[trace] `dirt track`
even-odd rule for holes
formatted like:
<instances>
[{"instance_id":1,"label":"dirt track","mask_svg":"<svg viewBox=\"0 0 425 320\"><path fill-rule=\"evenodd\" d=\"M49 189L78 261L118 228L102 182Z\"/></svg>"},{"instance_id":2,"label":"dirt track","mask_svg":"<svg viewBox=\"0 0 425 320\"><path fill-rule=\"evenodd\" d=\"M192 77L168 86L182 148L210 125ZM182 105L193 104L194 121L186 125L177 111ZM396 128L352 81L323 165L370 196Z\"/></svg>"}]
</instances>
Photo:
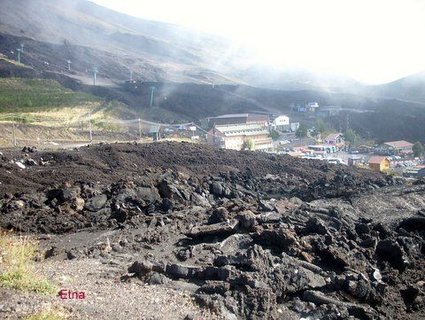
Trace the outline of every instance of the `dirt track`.
<instances>
[{"instance_id":1,"label":"dirt track","mask_svg":"<svg viewBox=\"0 0 425 320\"><path fill-rule=\"evenodd\" d=\"M146 145L124 144L90 146L71 151L5 153L0 163L0 194L6 194L0 201L0 227L42 235L42 254L50 261L84 262L95 258L111 270L100 283L139 282L186 292L197 301L199 306L227 319L296 319L303 317L334 319L424 319L424 278L425 184L420 181L410 184L383 175L320 162L259 153L222 150L195 144L166 142ZM127 296L128 303L121 306L131 320L141 315L132 313L133 297ZM77 304L73 312L93 316L93 310ZM86 286L96 292L97 284L89 282ZM27 167L21 170L16 163L19 159ZM96 276L86 280L96 282ZM76 276L85 277L76 270Z\"/></svg>"}]
</instances>

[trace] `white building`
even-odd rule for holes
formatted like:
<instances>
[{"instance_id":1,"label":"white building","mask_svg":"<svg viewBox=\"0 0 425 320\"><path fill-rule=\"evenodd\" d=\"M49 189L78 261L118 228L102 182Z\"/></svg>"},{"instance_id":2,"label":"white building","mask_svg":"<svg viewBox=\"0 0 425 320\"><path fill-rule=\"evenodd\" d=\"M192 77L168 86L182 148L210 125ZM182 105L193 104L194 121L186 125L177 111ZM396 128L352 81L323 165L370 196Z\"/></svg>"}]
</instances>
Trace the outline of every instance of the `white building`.
<instances>
[{"instance_id":1,"label":"white building","mask_svg":"<svg viewBox=\"0 0 425 320\"><path fill-rule=\"evenodd\" d=\"M252 145L252 150L261 150L265 151L274 149L272 140L269 136L269 131L261 125L253 123L255 124L244 124L222 125L216 125L208 132L207 139L208 143L222 147L227 149L242 150L247 147L249 141Z\"/></svg>"},{"instance_id":2,"label":"white building","mask_svg":"<svg viewBox=\"0 0 425 320\"><path fill-rule=\"evenodd\" d=\"M288 130L289 128L290 120L288 116L284 115L281 115L277 117L272 121L272 126L274 129L281 130Z\"/></svg>"},{"instance_id":3,"label":"white building","mask_svg":"<svg viewBox=\"0 0 425 320\"><path fill-rule=\"evenodd\" d=\"M318 102L309 102L306 106L307 111L314 112L319 108L319 106Z\"/></svg>"}]
</instances>

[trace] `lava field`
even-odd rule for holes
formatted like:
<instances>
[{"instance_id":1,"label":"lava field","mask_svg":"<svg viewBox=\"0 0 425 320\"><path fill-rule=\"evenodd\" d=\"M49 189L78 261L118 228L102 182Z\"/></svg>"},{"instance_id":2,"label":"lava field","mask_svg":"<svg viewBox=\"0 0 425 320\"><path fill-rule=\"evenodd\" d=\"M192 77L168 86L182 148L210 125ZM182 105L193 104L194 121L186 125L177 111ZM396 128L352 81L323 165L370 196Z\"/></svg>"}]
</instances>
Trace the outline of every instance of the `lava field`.
<instances>
[{"instance_id":1,"label":"lava field","mask_svg":"<svg viewBox=\"0 0 425 320\"><path fill-rule=\"evenodd\" d=\"M197 144L161 142L143 145L137 143L92 145L68 151L39 152L34 147L19 151L4 151L0 158L0 227L34 235L42 239L42 253L45 259L98 259L122 268L123 272L115 275L123 281L141 281L154 285L181 287L189 290L199 305L227 319L425 319L425 180L407 181L378 173L317 161L253 152L223 150ZM100 236L107 240L98 242Z\"/></svg>"}]
</instances>

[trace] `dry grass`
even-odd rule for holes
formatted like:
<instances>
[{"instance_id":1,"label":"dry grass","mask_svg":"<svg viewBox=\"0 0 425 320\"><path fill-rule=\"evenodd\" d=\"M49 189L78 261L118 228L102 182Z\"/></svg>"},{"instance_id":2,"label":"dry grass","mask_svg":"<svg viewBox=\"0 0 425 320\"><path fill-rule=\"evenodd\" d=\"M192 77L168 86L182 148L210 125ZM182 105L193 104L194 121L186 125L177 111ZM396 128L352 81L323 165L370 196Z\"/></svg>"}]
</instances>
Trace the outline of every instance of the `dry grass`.
<instances>
[{"instance_id":1,"label":"dry grass","mask_svg":"<svg viewBox=\"0 0 425 320\"><path fill-rule=\"evenodd\" d=\"M22 291L39 293L44 294L52 294L57 292L57 288L47 280L41 278L36 272L33 259L36 254L38 246L36 242L27 237L14 235L9 232L0 231L0 286L6 287Z\"/></svg>"},{"instance_id":2,"label":"dry grass","mask_svg":"<svg viewBox=\"0 0 425 320\"><path fill-rule=\"evenodd\" d=\"M41 311L37 313L23 318L25 320L61 320L68 319L69 317L69 313L64 310L60 308L50 308Z\"/></svg>"},{"instance_id":3,"label":"dry grass","mask_svg":"<svg viewBox=\"0 0 425 320\"><path fill-rule=\"evenodd\" d=\"M0 122L15 122L30 123L48 127L74 126L88 121L88 119L102 119L106 118L104 110L100 108L100 103L97 102L87 103L88 104L72 107L68 107L54 108L47 110L28 112L23 113L21 112L8 112L0 113Z\"/></svg>"}]
</instances>

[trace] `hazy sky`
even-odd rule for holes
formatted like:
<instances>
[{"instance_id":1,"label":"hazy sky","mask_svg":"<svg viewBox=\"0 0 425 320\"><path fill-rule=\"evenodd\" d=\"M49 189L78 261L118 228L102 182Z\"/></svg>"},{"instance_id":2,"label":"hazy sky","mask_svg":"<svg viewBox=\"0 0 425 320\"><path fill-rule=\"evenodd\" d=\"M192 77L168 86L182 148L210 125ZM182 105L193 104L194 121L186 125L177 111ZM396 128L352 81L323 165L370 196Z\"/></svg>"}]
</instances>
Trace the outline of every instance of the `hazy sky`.
<instances>
[{"instance_id":1,"label":"hazy sky","mask_svg":"<svg viewBox=\"0 0 425 320\"><path fill-rule=\"evenodd\" d=\"M425 70L425 0L237 0L134 0L93 0L93 2L135 16L187 26L200 30L233 38L256 49L262 62L280 66L298 66L322 70L342 72L363 82L374 83L386 82L413 73Z\"/></svg>"}]
</instances>

